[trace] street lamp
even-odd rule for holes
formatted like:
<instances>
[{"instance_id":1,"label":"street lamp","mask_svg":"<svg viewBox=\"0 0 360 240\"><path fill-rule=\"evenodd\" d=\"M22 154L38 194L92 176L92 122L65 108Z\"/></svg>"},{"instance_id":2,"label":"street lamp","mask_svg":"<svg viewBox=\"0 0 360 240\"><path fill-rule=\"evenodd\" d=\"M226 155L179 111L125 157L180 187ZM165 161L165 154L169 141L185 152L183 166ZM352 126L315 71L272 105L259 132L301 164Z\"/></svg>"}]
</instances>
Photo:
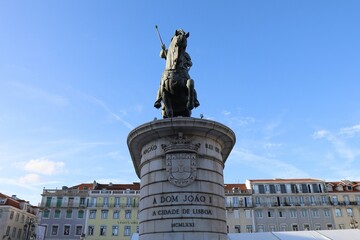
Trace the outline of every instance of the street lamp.
<instances>
[{"instance_id":1,"label":"street lamp","mask_svg":"<svg viewBox=\"0 0 360 240\"><path fill-rule=\"evenodd\" d=\"M30 240L28 239L32 237L36 234L34 232L35 228L36 224L35 226L36 220L34 218L30 218L30 220L25 223L24 228L25 233L26 231L26 236L25 240Z\"/></svg>"},{"instance_id":2,"label":"street lamp","mask_svg":"<svg viewBox=\"0 0 360 240\"><path fill-rule=\"evenodd\" d=\"M354 217L355 216L351 216L350 223L350 228L353 229L357 229L358 227L358 223Z\"/></svg>"}]
</instances>

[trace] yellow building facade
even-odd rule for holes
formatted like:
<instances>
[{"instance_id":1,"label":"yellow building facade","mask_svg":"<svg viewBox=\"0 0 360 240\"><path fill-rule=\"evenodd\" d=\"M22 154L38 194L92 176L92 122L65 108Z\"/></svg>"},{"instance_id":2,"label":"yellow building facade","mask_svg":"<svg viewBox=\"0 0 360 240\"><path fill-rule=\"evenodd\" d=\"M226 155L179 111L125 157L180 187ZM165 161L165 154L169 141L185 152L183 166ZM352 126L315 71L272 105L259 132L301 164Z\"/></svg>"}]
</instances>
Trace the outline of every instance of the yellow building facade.
<instances>
[{"instance_id":1,"label":"yellow building facade","mask_svg":"<svg viewBox=\"0 0 360 240\"><path fill-rule=\"evenodd\" d=\"M108 190L108 185L106 189L89 191L89 203L87 211L86 230L87 228L86 239L92 240L106 239L129 240L132 234L138 232L138 217L139 195L139 190L130 189L130 188L121 190L114 187Z\"/></svg>"}]
</instances>

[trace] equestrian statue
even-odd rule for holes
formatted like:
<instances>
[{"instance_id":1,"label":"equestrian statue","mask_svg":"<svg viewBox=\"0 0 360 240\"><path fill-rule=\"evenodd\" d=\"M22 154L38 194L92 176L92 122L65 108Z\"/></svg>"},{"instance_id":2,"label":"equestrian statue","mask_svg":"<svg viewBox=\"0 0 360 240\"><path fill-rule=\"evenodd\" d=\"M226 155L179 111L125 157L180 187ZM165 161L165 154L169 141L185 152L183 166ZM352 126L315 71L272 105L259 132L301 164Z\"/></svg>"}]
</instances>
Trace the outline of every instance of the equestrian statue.
<instances>
[{"instance_id":1,"label":"equestrian statue","mask_svg":"<svg viewBox=\"0 0 360 240\"><path fill-rule=\"evenodd\" d=\"M190 33L186 33L181 29L176 30L168 49L167 49L163 43L159 32L157 26L155 26L161 43L161 48L160 57L165 59L166 61L165 69L161 77L160 86L157 94L157 98L154 104L154 108L162 108L162 114L163 118L169 118L181 116L184 117L190 117L192 109L200 106L194 86L194 80L190 78L189 71L192 65L190 56L186 51L187 43L187 39Z\"/></svg>"}]
</instances>

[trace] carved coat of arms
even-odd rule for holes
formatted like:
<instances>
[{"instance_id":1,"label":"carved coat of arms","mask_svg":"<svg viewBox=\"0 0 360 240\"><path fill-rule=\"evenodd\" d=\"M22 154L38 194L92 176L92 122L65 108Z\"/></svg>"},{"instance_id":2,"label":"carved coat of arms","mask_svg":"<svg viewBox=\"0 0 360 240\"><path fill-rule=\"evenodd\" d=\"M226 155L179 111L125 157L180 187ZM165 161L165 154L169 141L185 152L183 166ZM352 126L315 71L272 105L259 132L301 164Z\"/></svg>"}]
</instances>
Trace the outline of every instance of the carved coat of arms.
<instances>
[{"instance_id":1,"label":"carved coat of arms","mask_svg":"<svg viewBox=\"0 0 360 240\"><path fill-rule=\"evenodd\" d=\"M195 144L191 143L191 139L187 139L183 137L181 133L179 133L179 136L172 139L170 139L170 144L162 146L166 154L166 170L168 174L168 178L169 182L176 186L180 187L184 187L189 185L194 182L196 178L197 166L197 151L201 143Z\"/></svg>"}]
</instances>

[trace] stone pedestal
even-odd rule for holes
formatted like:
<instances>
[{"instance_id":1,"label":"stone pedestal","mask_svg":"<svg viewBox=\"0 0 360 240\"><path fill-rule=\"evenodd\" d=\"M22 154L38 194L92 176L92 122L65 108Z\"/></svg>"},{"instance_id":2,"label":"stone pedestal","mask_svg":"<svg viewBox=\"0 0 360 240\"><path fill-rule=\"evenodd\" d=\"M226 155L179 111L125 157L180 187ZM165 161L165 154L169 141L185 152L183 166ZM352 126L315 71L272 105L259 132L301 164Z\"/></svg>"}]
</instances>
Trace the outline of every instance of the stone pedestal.
<instances>
[{"instance_id":1,"label":"stone pedestal","mask_svg":"<svg viewBox=\"0 0 360 240\"><path fill-rule=\"evenodd\" d=\"M223 172L224 164L235 143L235 134L231 129L217 122L201 119L178 117L149 122L134 129L128 136L128 145L136 172L141 181L139 216L140 232L138 237L142 240L227 240L225 209Z\"/></svg>"}]
</instances>

